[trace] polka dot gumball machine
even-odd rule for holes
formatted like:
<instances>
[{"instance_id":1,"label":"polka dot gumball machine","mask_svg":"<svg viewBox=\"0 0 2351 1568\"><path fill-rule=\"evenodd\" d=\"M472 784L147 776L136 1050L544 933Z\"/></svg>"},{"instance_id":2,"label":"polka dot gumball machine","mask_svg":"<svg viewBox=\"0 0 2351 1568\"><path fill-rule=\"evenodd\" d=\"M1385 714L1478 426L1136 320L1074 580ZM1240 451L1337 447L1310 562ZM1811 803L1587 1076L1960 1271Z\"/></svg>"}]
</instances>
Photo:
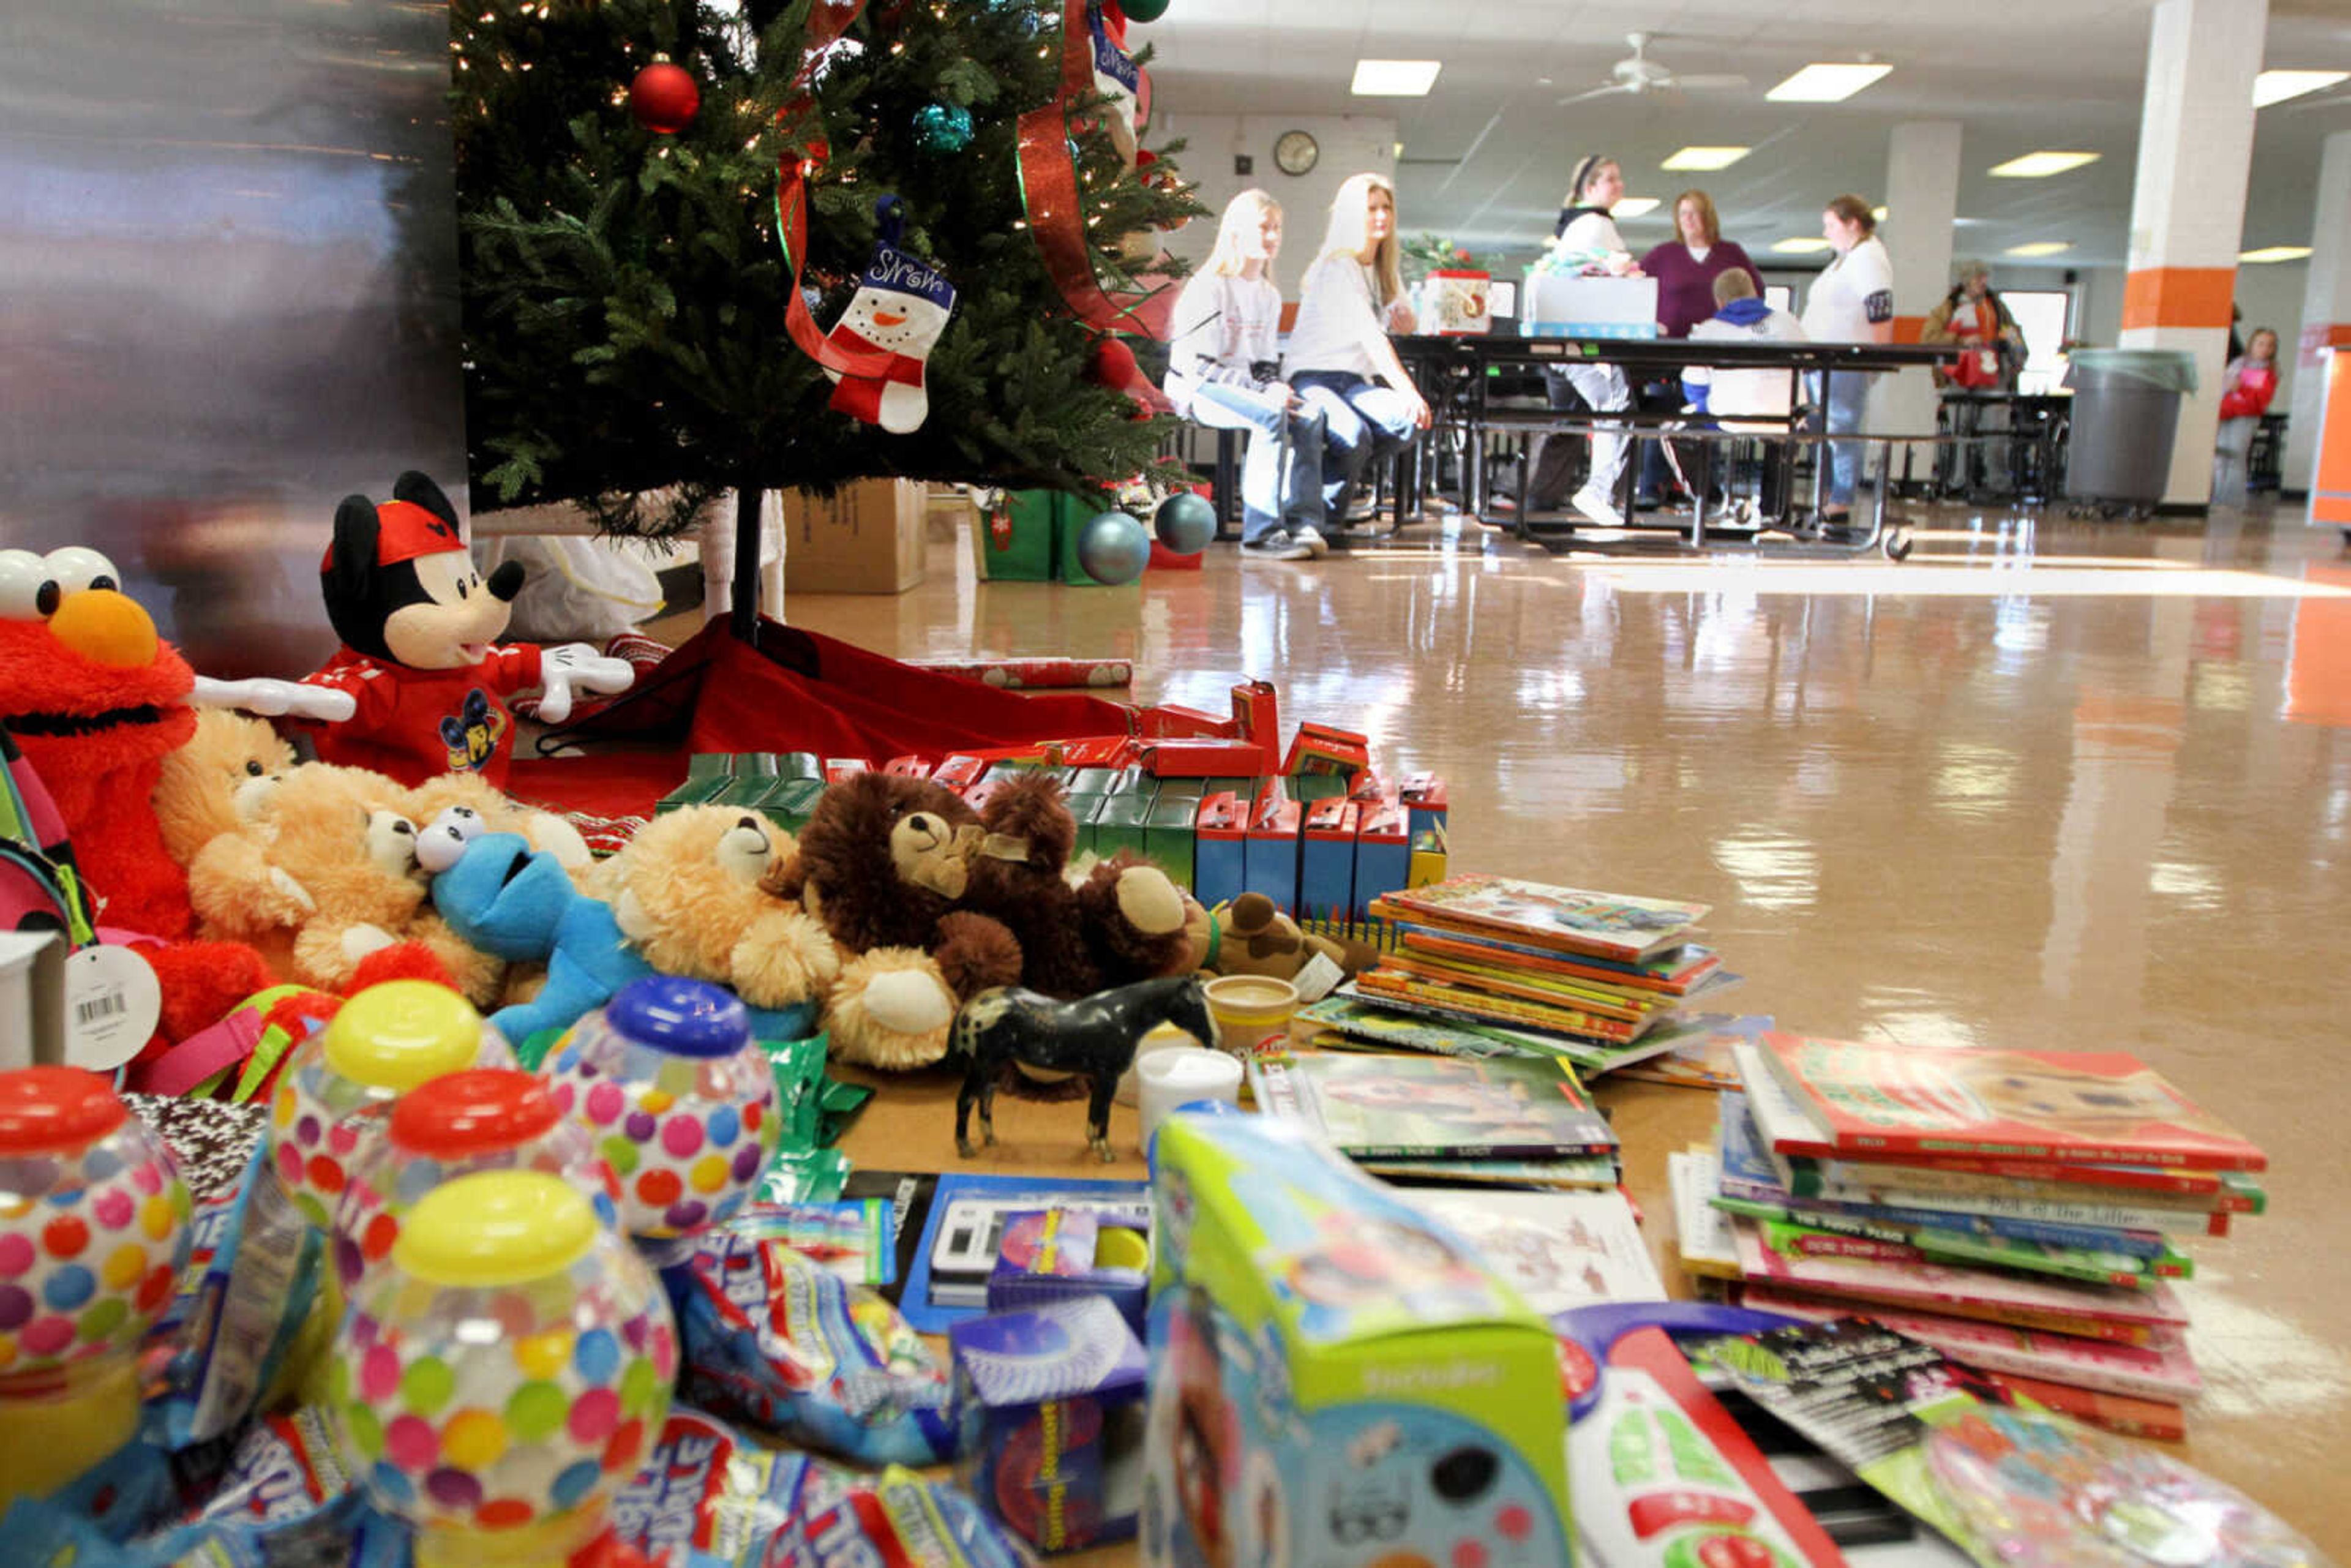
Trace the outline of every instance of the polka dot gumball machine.
<instances>
[{"instance_id":1,"label":"polka dot gumball machine","mask_svg":"<svg viewBox=\"0 0 2351 1568\"><path fill-rule=\"evenodd\" d=\"M621 1228L645 1243L657 1263L674 1262L685 1251L684 1239L727 1221L751 1193L780 1141L781 1123L773 1069L750 1035L746 1009L730 992L704 982L656 975L625 986L604 1009L587 1015L559 1044L548 1063L551 1095L565 1113L587 1127L621 1182Z\"/></svg>"},{"instance_id":2,"label":"polka dot gumball machine","mask_svg":"<svg viewBox=\"0 0 2351 1568\"><path fill-rule=\"evenodd\" d=\"M340 1446L378 1508L413 1528L415 1568L557 1568L599 1541L611 1498L637 1473L666 1416L680 1354L669 1306L648 1266L624 1239L599 1220L590 1198L549 1172L511 1169L463 1175L434 1188L409 1209L382 1271L372 1271L343 1320L325 1396Z\"/></svg>"},{"instance_id":3,"label":"polka dot gumball machine","mask_svg":"<svg viewBox=\"0 0 2351 1568\"><path fill-rule=\"evenodd\" d=\"M381 1134L352 1168L337 1207L332 1242L337 1279L350 1300L360 1294L363 1278L384 1267L407 1214L432 1190L459 1176L485 1170L524 1169L553 1173L589 1198L601 1224L617 1226L620 1184L583 1126L562 1116L544 1080L520 1070L484 1067L433 1079L427 1092L409 1094L394 1104Z\"/></svg>"},{"instance_id":4,"label":"polka dot gumball machine","mask_svg":"<svg viewBox=\"0 0 2351 1568\"><path fill-rule=\"evenodd\" d=\"M19 1497L43 1496L98 1463L133 1437L141 1410L135 1356L141 1337L169 1300L188 1247L189 1195L163 1144L133 1116L104 1080L76 1068L37 1067L0 1074L0 1515Z\"/></svg>"},{"instance_id":5,"label":"polka dot gumball machine","mask_svg":"<svg viewBox=\"0 0 2351 1568\"><path fill-rule=\"evenodd\" d=\"M284 1194L306 1224L328 1232L352 1169L381 1134L382 1119L402 1094L433 1079L474 1067L514 1067L511 1050L461 996L445 987L423 981L394 980L371 987L348 1000L326 1028L299 1045L288 1059L271 1105L270 1161Z\"/></svg>"}]
</instances>

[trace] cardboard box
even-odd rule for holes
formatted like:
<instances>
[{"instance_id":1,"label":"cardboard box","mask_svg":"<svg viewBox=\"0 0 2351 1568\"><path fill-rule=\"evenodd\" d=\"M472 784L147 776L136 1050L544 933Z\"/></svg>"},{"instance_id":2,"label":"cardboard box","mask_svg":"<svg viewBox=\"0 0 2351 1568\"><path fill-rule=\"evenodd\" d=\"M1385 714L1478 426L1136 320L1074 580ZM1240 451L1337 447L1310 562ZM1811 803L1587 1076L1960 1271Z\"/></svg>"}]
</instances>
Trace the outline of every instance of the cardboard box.
<instances>
[{"instance_id":1,"label":"cardboard box","mask_svg":"<svg viewBox=\"0 0 2351 1568\"><path fill-rule=\"evenodd\" d=\"M1353 893L1359 809L1353 802L1335 798L1317 800L1306 808L1302 829L1297 915L1350 915L1354 906Z\"/></svg>"},{"instance_id":2,"label":"cardboard box","mask_svg":"<svg viewBox=\"0 0 2351 1568\"><path fill-rule=\"evenodd\" d=\"M1196 881L1195 825L1200 803L1197 797L1162 794L1153 802L1144 824L1144 853L1181 887L1190 888Z\"/></svg>"},{"instance_id":3,"label":"cardboard box","mask_svg":"<svg viewBox=\"0 0 2351 1568\"><path fill-rule=\"evenodd\" d=\"M1252 810L1246 835L1242 892L1262 892L1284 913L1299 907L1299 866L1302 810L1299 803L1279 793L1261 797Z\"/></svg>"},{"instance_id":4,"label":"cardboard box","mask_svg":"<svg viewBox=\"0 0 2351 1568\"><path fill-rule=\"evenodd\" d=\"M1384 894L1404 889L1409 884L1410 841L1405 810L1398 802L1385 801L1361 807L1355 855L1354 907L1359 918L1369 918L1371 902Z\"/></svg>"},{"instance_id":5,"label":"cardboard box","mask_svg":"<svg viewBox=\"0 0 2351 1568\"><path fill-rule=\"evenodd\" d=\"M1231 690L1231 703L1235 727L1239 737L1259 746L1261 760L1252 770L1262 775L1281 772L1278 695L1270 682L1249 681L1237 684Z\"/></svg>"},{"instance_id":6,"label":"cardboard box","mask_svg":"<svg viewBox=\"0 0 2351 1568\"><path fill-rule=\"evenodd\" d=\"M1238 897L1242 891L1248 821L1245 799L1225 790L1204 797L1195 819L1195 860L1194 894L1196 901L1208 908Z\"/></svg>"},{"instance_id":7,"label":"cardboard box","mask_svg":"<svg viewBox=\"0 0 2351 1568\"><path fill-rule=\"evenodd\" d=\"M925 497L922 485L913 480L884 478L852 482L828 497L796 490L784 492L785 578L788 593L901 593L923 581Z\"/></svg>"},{"instance_id":8,"label":"cardboard box","mask_svg":"<svg viewBox=\"0 0 2351 1568\"><path fill-rule=\"evenodd\" d=\"M1434 269L1424 281L1418 327L1420 332L1437 336L1484 335L1490 329L1491 276L1483 269Z\"/></svg>"},{"instance_id":9,"label":"cardboard box","mask_svg":"<svg viewBox=\"0 0 2351 1568\"><path fill-rule=\"evenodd\" d=\"M1476 1565L1479 1568L1558 1568L1573 1561L1558 1343L1547 1323L1451 1233L1303 1132L1267 1117L1193 1114L1170 1116L1156 1136L1151 1166L1157 1249L1149 1322L1149 1384L1140 1557L1146 1568L1211 1568L1232 1563Z\"/></svg>"},{"instance_id":10,"label":"cardboard box","mask_svg":"<svg viewBox=\"0 0 2351 1568\"><path fill-rule=\"evenodd\" d=\"M1520 336L1600 339L1651 339L1659 336L1656 278L1564 276L1530 270L1526 273L1519 314Z\"/></svg>"}]
</instances>

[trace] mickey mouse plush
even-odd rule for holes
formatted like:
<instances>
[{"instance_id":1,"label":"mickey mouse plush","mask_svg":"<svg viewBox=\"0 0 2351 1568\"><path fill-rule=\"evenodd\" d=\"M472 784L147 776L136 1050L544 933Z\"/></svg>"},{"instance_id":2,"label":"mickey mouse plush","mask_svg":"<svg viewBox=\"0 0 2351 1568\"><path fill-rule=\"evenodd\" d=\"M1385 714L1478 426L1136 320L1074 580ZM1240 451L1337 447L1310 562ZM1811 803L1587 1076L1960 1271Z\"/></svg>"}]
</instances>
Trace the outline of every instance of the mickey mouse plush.
<instances>
[{"instance_id":1,"label":"mickey mouse plush","mask_svg":"<svg viewBox=\"0 0 2351 1568\"><path fill-rule=\"evenodd\" d=\"M445 771L478 771L493 785L502 784L510 757L511 718L500 697L543 686L538 716L558 724L569 715L575 689L609 694L627 689L633 668L583 643L542 650L528 644L496 646L524 575L518 563L507 562L485 580L475 569L454 507L429 476L409 470L396 480L392 501L378 505L357 494L340 502L320 574L329 621L345 645L306 682L350 694L358 708L351 719L314 729L320 759L371 768L413 786Z\"/></svg>"}]
</instances>

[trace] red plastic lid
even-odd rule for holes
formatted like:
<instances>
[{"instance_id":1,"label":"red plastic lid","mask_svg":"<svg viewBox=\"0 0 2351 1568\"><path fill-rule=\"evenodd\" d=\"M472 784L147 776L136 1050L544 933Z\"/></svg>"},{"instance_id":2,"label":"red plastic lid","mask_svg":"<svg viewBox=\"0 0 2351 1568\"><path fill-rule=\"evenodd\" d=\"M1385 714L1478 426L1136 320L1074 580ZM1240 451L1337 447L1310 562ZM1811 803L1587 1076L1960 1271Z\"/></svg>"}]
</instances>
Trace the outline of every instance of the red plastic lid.
<instances>
[{"instance_id":1,"label":"red plastic lid","mask_svg":"<svg viewBox=\"0 0 2351 1568\"><path fill-rule=\"evenodd\" d=\"M25 1155L64 1154L78 1151L115 1131L128 1118L128 1109L105 1079L89 1071L70 1067L43 1066L0 1073L0 1154Z\"/></svg>"},{"instance_id":2,"label":"red plastic lid","mask_svg":"<svg viewBox=\"0 0 2351 1568\"><path fill-rule=\"evenodd\" d=\"M438 1076L400 1098L393 1110L387 1133L392 1145L434 1158L449 1159L515 1147L549 1132L560 1117L540 1078L514 1069L475 1069Z\"/></svg>"}]
</instances>

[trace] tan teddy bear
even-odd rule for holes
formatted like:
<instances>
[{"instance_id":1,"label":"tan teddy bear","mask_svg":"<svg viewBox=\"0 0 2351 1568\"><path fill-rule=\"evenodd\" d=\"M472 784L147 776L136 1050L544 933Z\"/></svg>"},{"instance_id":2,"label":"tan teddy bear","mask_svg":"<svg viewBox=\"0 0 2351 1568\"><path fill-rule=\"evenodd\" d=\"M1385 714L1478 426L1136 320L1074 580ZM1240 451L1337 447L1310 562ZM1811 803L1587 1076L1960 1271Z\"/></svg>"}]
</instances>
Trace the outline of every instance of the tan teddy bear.
<instances>
[{"instance_id":1,"label":"tan teddy bear","mask_svg":"<svg viewBox=\"0 0 2351 1568\"><path fill-rule=\"evenodd\" d=\"M230 840L235 847L222 849L215 873L235 878L256 901L259 913L278 923L291 923L308 912L308 895L287 876L270 877L266 859L267 808L285 774L297 766L296 754L267 722L226 709L200 708L191 740L164 757L152 799L167 854L186 871L214 841Z\"/></svg>"},{"instance_id":2,"label":"tan teddy bear","mask_svg":"<svg viewBox=\"0 0 2351 1568\"><path fill-rule=\"evenodd\" d=\"M707 804L661 814L584 880L585 891L606 900L628 945L662 973L707 980L731 987L751 1009L761 1038L796 1038L814 1032L817 1010L840 973L841 958L824 925L763 884L770 869L789 861L797 851L793 839L758 813Z\"/></svg>"}]
</instances>

